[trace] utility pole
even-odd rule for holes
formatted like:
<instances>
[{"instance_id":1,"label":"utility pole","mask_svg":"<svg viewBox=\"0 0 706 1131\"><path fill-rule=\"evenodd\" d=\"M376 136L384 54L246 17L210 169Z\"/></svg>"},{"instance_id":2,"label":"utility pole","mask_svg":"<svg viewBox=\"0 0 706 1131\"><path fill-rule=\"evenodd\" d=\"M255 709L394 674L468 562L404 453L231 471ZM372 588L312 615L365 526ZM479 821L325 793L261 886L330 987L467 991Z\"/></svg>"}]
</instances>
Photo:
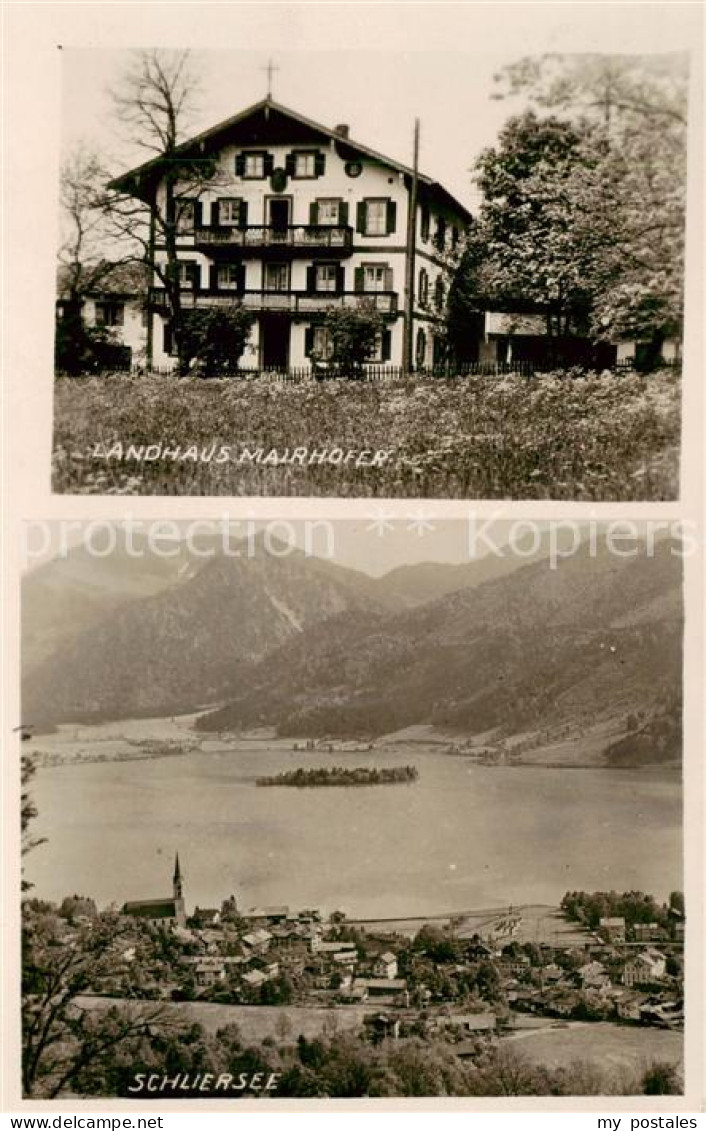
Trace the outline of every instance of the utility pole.
<instances>
[{"instance_id":1,"label":"utility pole","mask_svg":"<svg viewBox=\"0 0 706 1131\"><path fill-rule=\"evenodd\" d=\"M403 369L408 372L413 369L413 322L415 267L416 232L417 212L420 122L417 117L414 126L413 161L411 184L409 190L405 282L405 302L403 360Z\"/></svg>"}]
</instances>

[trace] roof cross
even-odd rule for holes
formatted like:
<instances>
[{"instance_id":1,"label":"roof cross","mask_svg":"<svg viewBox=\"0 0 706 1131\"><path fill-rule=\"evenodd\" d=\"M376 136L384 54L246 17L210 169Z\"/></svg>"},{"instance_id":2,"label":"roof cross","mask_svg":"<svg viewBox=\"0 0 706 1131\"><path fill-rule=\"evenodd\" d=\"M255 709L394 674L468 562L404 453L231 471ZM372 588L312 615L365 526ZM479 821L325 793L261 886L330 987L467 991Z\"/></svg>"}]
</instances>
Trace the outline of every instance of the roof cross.
<instances>
[{"instance_id":1,"label":"roof cross","mask_svg":"<svg viewBox=\"0 0 706 1131\"><path fill-rule=\"evenodd\" d=\"M271 58L269 59L265 67L259 68L267 72L267 99L272 99L272 81L273 73L281 68L274 65Z\"/></svg>"}]
</instances>

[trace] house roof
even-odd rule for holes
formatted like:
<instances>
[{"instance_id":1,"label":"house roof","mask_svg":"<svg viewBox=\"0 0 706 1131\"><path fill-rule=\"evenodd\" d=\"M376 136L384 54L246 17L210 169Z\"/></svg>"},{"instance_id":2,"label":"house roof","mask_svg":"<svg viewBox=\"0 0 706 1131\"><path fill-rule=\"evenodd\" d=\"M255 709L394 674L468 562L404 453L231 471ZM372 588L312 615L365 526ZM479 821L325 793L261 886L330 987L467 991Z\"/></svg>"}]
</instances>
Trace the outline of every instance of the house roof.
<instances>
[{"instance_id":1,"label":"house roof","mask_svg":"<svg viewBox=\"0 0 706 1131\"><path fill-rule=\"evenodd\" d=\"M486 1013L452 1015L449 1019L450 1024L455 1025L460 1025L469 1030L479 1031L493 1029L496 1027L496 1015L491 1012Z\"/></svg>"},{"instance_id":2,"label":"house roof","mask_svg":"<svg viewBox=\"0 0 706 1131\"><path fill-rule=\"evenodd\" d=\"M158 899L156 900L132 901L124 903L123 914L144 918L176 918L178 913L175 899Z\"/></svg>"},{"instance_id":3,"label":"house roof","mask_svg":"<svg viewBox=\"0 0 706 1131\"><path fill-rule=\"evenodd\" d=\"M358 979L355 985L364 986L369 989L385 989L391 992L405 990L407 985L406 980L402 979L371 978L369 979Z\"/></svg>"},{"instance_id":4,"label":"house roof","mask_svg":"<svg viewBox=\"0 0 706 1131\"><path fill-rule=\"evenodd\" d=\"M248 984L255 986L260 985L267 981L267 976L258 970L245 972L242 976L242 980Z\"/></svg>"},{"instance_id":5,"label":"house roof","mask_svg":"<svg viewBox=\"0 0 706 1131\"><path fill-rule=\"evenodd\" d=\"M396 961L396 957L394 953L387 951L379 956L378 961L388 964Z\"/></svg>"},{"instance_id":6,"label":"house roof","mask_svg":"<svg viewBox=\"0 0 706 1131\"><path fill-rule=\"evenodd\" d=\"M146 294L148 286L148 273L146 265L140 262L112 262L105 260L84 269L89 280L93 280L82 293L91 297L109 296L114 297L132 297ZM70 283L72 268L64 263L57 266L56 283L56 292L59 299L70 298Z\"/></svg>"},{"instance_id":7,"label":"house roof","mask_svg":"<svg viewBox=\"0 0 706 1131\"><path fill-rule=\"evenodd\" d=\"M263 928L242 936L242 942L249 946L257 946L271 941L272 935Z\"/></svg>"},{"instance_id":8,"label":"house roof","mask_svg":"<svg viewBox=\"0 0 706 1131\"><path fill-rule=\"evenodd\" d=\"M231 135L235 135L249 121L255 121L259 118L270 124L277 118L305 129L313 134L336 142L340 153L344 158L364 157L409 176L413 176L413 170L408 166L342 134L331 128L316 122L276 102L267 97L179 145L174 152L186 158L196 152L205 157L211 153ZM163 157L159 156L115 178L109 184L109 188L139 196L141 183L152 185L159 178L164 162ZM459 213L460 217L469 222L472 218L471 213L437 181L426 175L418 173L418 182L430 195L438 197Z\"/></svg>"}]
</instances>

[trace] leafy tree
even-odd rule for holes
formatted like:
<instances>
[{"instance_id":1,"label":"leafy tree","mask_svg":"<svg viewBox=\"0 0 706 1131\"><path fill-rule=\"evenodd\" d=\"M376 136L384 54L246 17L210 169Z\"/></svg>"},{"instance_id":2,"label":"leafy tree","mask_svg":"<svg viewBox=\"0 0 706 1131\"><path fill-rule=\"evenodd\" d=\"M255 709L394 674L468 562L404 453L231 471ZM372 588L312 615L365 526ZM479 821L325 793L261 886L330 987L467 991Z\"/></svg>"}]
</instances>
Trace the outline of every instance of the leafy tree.
<instances>
[{"instance_id":1,"label":"leafy tree","mask_svg":"<svg viewBox=\"0 0 706 1131\"><path fill-rule=\"evenodd\" d=\"M364 364L370 360L375 352L379 335L383 329L383 319L372 303L352 309L331 307L326 314L324 324L329 333L332 346L332 362L335 370L347 376L355 377L361 375Z\"/></svg>"},{"instance_id":2,"label":"leafy tree","mask_svg":"<svg viewBox=\"0 0 706 1131\"><path fill-rule=\"evenodd\" d=\"M549 341L585 331L589 299L585 287L585 251L577 238L574 220L574 179L578 169L585 176L595 161L588 132L558 118L539 118L532 110L509 120L500 135L497 146L485 150L476 163L477 182L484 198L478 221L469 234L460 277L455 287L450 314L457 319L470 300L471 310L487 304L508 309L543 310Z\"/></svg>"},{"instance_id":3,"label":"leafy tree","mask_svg":"<svg viewBox=\"0 0 706 1131\"><path fill-rule=\"evenodd\" d=\"M678 891L674 891L669 893L669 909L676 912L683 917L685 913L685 905L683 892Z\"/></svg>"},{"instance_id":4,"label":"leafy tree","mask_svg":"<svg viewBox=\"0 0 706 1131\"><path fill-rule=\"evenodd\" d=\"M189 359L193 369L207 377L222 376L236 369L253 325L253 314L239 304L234 303L228 306L219 306L185 311L182 315L181 344L185 358Z\"/></svg>"},{"instance_id":5,"label":"leafy tree","mask_svg":"<svg viewBox=\"0 0 706 1131\"><path fill-rule=\"evenodd\" d=\"M539 109L561 117L585 134L593 160L585 167L577 166L565 187L570 200L573 232L586 272L586 285L591 297L590 329L594 337L609 340L622 336L649 340L646 365L658 357L664 337L680 335L683 316L687 100L687 57L677 55L657 57L607 56L566 57L550 55L535 59L524 59L506 69L500 77L502 96L521 94Z\"/></svg>"}]
</instances>

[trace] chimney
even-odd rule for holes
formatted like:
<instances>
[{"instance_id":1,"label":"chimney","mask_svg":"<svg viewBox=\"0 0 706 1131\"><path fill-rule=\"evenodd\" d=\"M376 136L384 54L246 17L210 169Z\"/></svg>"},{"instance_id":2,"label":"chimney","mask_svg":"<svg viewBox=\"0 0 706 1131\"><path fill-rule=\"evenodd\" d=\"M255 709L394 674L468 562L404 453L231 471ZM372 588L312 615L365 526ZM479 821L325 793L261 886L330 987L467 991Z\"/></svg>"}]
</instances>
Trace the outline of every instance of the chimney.
<instances>
[{"instance_id":1,"label":"chimney","mask_svg":"<svg viewBox=\"0 0 706 1131\"><path fill-rule=\"evenodd\" d=\"M349 138L349 125L345 123L335 125L334 132L338 135L344 138Z\"/></svg>"}]
</instances>

